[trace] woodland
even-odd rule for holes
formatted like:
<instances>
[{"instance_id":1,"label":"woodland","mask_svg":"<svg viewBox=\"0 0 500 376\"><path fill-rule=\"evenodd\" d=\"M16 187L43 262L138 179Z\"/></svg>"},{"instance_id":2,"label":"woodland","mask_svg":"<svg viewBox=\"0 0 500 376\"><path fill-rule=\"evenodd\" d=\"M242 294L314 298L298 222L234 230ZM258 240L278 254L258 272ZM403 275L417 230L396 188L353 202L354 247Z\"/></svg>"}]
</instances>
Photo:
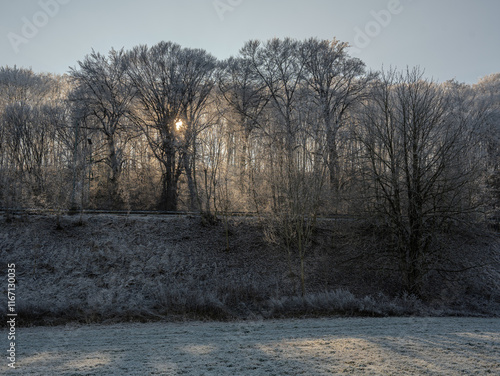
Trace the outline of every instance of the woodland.
<instances>
[{"instance_id":1,"label":"woodland","mask_svg":"<svg viewBox=\"0 0 500 376\"><path fill-rule=\"evenodd\" d=\"M92 51L62 76L14 66L0 67L0 204L8 223L19 208L62 214L92 210L180 212L198 213L207 227L221 220L229 238L231 217L248 216L261 224L267 240L298 260L302 296L306 294L305 263L320 228L342 224L349 226L359 222L376 233L384 252L389 253L400 278L401 291L420 297L427 276L450 255L450 240L465 232L478 241L495 236L498 226L500 199L500 73L484 77L473 85L455 81L437 82L426 77L423 67L369 71L361 60L349 56L349 44L336 40L296 40L288 38L246 42L237 56L221 61L205 50L186 48L169 41L150 46L140 45L129 50L111 50L107 55Z\"/></svg>"}]
</instances>

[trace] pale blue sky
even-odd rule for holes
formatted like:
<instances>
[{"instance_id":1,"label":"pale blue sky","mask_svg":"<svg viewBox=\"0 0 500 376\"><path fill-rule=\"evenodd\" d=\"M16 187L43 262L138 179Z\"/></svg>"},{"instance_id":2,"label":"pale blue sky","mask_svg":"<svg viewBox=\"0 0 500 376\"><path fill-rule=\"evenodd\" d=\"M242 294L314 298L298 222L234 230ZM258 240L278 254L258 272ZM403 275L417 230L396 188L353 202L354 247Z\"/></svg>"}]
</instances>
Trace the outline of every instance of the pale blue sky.
<instances>
[{"instance_id":1,"label":"pale blue sky","mask_svg":"<svg viewBox=\"0 0 500 376\"><path fill-rule=\"evenodd\" d=\"M93 49L105 53L111 48L130 48L139 44L151 45L163 40L170 40L183 46L204 48L220 59L235 55L247 40L289 36L298 39L316 37L329 39L336 37L353 45L352 55L360 58L372 69L380 69L382 65L403 67L419 65L426 70L426 75L440 81L454 78L461 82L474 83L480 77L500 71L500 0L398 0L371 0L138 0L0 0L0 65L31 67L36 71L64 73ZM47 7L42 6L54 2L67 4ZM33 29L26 25L26 21L35 25Z\"/></svg>"}]
</instances>

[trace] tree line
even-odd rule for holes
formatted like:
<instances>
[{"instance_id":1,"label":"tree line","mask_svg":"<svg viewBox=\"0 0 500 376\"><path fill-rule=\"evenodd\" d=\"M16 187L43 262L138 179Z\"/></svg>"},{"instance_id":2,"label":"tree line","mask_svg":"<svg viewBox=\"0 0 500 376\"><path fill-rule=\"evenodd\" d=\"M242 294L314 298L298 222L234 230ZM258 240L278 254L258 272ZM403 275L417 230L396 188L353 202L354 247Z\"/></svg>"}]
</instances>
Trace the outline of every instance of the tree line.
<instances>
[{"instance_id":1,"label":"tree line","mask_svg":"<svg viewBox=\"0 0 500 376\"><path fill-rule=\"evenodd\" d=\"M184 48L172 42L162 42L150 47L141 45L129 50L112 50L106 55L93 51L64 75L38 74L27 68L0 67L0 205L5 208L27 207L80 210L85 209L146 209L199 211L209 218L238 210L271 219L268 231L291 252L297 251L302 262L318 216L336 214L374 218L388 230L391 247L398 257L408 292L418 286L437 233L456 221L473 222L498 209L500 197L499 151L500 139L500 73L485 77L472 86L454 81L439 83L426 78L423 69L368 71L362 61L349 55L349 44L336 40L311 39L300 41L287 38L246 42L237 56L221 61L202 49Z\"/></svg>"}]
</instances>

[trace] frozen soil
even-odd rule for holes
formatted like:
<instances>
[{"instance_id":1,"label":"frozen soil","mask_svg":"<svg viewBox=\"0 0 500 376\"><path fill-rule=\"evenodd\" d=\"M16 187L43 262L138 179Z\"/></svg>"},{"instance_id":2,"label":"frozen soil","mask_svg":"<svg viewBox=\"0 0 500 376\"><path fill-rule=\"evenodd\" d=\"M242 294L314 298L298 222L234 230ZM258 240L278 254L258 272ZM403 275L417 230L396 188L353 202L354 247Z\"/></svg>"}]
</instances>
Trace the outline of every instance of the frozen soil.
<instances>
[{"instance_id":1,"label":"frozen soil","mask_svg":"<svg viewBox=\"0 0 500 376\"><path fill-rule=\"evenodd\" d=\"M178 323L167 322L76 325L24 328L18 329L17 344L17 370L8 370L5 358L0 366L0 373L11 375L246 375L489 375L500 375L500 318L409 318L373 318L297 319L231 322L200 322ZM0 338L6 338L6 332L0 331Z\"/></svg>"}]
</instances>

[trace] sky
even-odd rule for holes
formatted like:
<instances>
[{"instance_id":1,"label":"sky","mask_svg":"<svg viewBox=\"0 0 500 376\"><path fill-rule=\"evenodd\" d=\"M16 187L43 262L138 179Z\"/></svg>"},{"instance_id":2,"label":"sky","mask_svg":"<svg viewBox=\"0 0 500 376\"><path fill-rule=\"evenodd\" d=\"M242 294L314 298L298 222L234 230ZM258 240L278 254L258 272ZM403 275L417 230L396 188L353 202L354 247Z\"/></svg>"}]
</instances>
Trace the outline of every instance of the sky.
<instances>
[{"instance_id":1,"label":"sky","mask_svg":"<svg viewBox=\"0 0 500 376\"><path fill-rule=\"evenodd\" d=\"M276 37L337 39L351 44L350 54L364 61L368 69L377 70L392 67L400 69L417 66L423 68L427 77L441 82L451 79L470 84L487 75L500 72L500 0L206 0L0 0L0 66L31 67L34 71L64 74L93 50L106 54L111 49L128 49L141 44L153 45L163 40L175 42L185 47L203 48L221 60L236 55L247 40L258 39L264 41Z\"/></svg>"}]
</instances>

